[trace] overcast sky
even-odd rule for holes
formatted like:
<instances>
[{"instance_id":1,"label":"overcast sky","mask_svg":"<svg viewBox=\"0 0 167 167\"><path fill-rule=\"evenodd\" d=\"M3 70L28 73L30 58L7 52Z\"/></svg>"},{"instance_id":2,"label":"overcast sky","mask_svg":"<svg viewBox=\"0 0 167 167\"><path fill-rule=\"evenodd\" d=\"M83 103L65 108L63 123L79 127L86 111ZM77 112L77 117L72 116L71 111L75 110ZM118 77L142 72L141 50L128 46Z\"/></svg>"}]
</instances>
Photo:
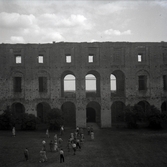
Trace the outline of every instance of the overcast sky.
<instances>
[{"instance_id":1,"label":"overcast sky","mask_svg":"<svg viewBox=\"0 0 167 167\"><path fill-rule=\"evenodd\" d=\"M167 41L167 0L143 0L139 1L131 0L116 1L110 0L98 0L100 1L92 0L73 0L69 1L65 0L0 0L0 43L48 43L64 41L67 42L79 42L110 41L147 42L154 42Z\"/></svg>"}]
</instances>

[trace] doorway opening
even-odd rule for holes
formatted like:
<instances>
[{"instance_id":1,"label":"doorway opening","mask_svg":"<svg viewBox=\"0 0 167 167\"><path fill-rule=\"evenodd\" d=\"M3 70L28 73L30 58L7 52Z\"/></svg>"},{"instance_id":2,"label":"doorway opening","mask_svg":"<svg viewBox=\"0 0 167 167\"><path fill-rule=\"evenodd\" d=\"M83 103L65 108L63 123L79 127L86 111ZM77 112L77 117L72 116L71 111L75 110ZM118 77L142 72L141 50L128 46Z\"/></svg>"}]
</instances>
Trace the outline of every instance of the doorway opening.
<instances>
[{"instance_id":1,"label":"doorway opening","mask_svg":"<svg viewBox=\"0 0 167 167\"><path fill-rule=\"evenodd\" d=\"M87 122L96 122L96 112L93 108L89 107L87 108L86 109L86 114Z\"/></svg>"}]
</instances>

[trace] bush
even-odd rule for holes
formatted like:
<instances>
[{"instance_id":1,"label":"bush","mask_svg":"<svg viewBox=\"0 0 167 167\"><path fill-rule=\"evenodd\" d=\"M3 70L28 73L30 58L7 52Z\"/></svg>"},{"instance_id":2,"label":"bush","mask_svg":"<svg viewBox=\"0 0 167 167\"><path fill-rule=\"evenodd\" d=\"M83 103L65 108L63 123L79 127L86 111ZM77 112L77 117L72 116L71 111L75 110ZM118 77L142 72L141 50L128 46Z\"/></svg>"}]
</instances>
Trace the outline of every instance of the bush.
<instances>
[{"instance_id":1,"label":"bush","mask_svg":"<svg viewBox=\"0 0 167 167\"><path fill-rule=\"evenodd\" d=\"M147 113L147 117L149 124L149 128L154 129L161 129L162 127L161 122L162 124L162 118L163 120L162 115L159 109L157 109L153 104L150 108L150 109Z\"/></svg>"},{"instance_id":2,"label":"bush","mask_svg":"<svg viewBox=\"0 0 167 167\"><path fill-rule=\"evenodd\" d=\"M13 114L8 108L5 110L4 111L0 116L0 129L3 130L8 130L12 128L14 126L15 126L16 121L16 117L15 114Z\"/></svg>"},{"instance_id":3,"label":"bush","mask_svg":"<svg viewBox=\"0 0 167 167\"><path fill-rule=\"evenodd\" d=\"M64 121L62 115L62 111L59 109L57 108L55 109L56 108L52 109L48 112L47 117L48 121L47 121L49 125L49 129L54 129L52 130L60 129L60 126L63 125Z\"/></svg>"},{"instance_id":4,"label":"bush","mask_svg":"<svg viewBox=\"0 0 167 167\"><path fill-rule=\"evenodd\" d=\"M125 114L125 118L127 125L128 129L129 128L135 129L139 127L138 126L137 122L142 120L144 118L144 114L141 106L139 105L135 105L133 106L127 105L124 110Z\"/></svg>"},{"instance_id":5,"label":"bush","mask_svg":"<svg viewBox=\"0 0 167 167\"><path fill-rule=\"evenodd\" d=\"M37 119L35 116L36 115L25 113L21 114L20 113L19 120L19 121L21 125L21 130L35 130L36 129Z\"/></svg>"}]
</instances>

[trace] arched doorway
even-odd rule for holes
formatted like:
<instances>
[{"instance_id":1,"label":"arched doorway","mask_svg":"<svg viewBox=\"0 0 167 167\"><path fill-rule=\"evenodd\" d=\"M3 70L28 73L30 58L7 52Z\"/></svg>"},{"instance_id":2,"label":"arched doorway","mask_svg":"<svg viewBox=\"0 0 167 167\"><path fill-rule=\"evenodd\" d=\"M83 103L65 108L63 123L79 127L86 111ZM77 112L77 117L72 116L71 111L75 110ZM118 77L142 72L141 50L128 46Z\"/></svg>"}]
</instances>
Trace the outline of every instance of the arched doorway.
<instances>
[{"instance_id":1,"label":"arched doorway","mask_svg":"<svg viewBox=\"0 0 167 167\"><path fill-rule=\"evenodd\" d=\"M125 119L125 115L124 110L125 104L121 101L117 101L113 102L113 103L111 107L111 112L112 124L115 123L125 122L124 121Z\"/></svg>"},{"instance_id":2,"label":"arched doorway","mask_svg":"<svg viewBox=\"0 0 167 167\"><path fill-rule=\"evenodd\" d=\"M70 102L65 102L61 107L62 112L64 120L64 126L67 127L74 127L72 128L76 127L76 108L74 103Z\"/></svg>"},{"instance_id":3,"label":"arched doorway","mask_svg":"<svg viewBox=\"0 0 167 167\"><path fill-rule=\"evenodd\" d=\"M87 123L92 122L97 123L100 127L101 125L101 107L99 103L94 101L90 102L89 102L86 107L86 121Z\"/></svg>"},{"instance_id":4,"label":"arched doorway","mask_svg":"<svg viewBox=\"0 0 167 167\"><path fill-rule=\"evenodd\" d=\"M88 107L87 109L86 107L86 114L87 122L96 122L96 112L92 107Z\"/></svg>"},{"instance_id":5,"label":"arched doorway","mask_svg":"<svg viewBox=\"0 0 167 167\"><path fill-rule=\"evenodd\" d=\"M138 102L138 106L139 104L142 108L144 113L148 113L146 112L149 111L150 107L150 105L147 101L143 100L143 101Z\"/></svg>"},{"instance_id":6,"label":"arched doorway","mask_svg":"<svg viewBox=\"0 0 167 167\"><path fill-rule=\"evenodd\" d=\"M18 114L25 113L25 108L23 104L19 103L13 103L11 107L12 113Z\"/></svg>"},{"instance_id":7,"label":"arched doorway","mask_svg":"<svg viewBox=\"0 0 167 167\"><path fill-rule=\"evenodd\" d=\"M46 122L47 118L46 119L47 115L47 112L50 111L51 108L49 104L45 102L42 102L38 104L37 107L37 117L40 118L41 122Z\"/></svg>"}]
</instances>

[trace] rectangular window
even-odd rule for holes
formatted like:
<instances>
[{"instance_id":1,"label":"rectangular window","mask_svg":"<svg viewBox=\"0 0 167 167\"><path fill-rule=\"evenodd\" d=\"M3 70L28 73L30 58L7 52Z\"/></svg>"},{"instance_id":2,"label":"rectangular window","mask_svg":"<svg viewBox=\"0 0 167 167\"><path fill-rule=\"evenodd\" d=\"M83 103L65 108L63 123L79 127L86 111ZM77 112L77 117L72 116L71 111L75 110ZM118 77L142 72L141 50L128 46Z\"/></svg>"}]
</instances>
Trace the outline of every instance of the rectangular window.
<instances>
[{"instance_id":1,"label":"rectangular window","mask_svg":"<svg viewBox=\"0 0 167 167\"><path fill-rule=\"evenodd\" d=\"M22 79L21 77L14 77L14 92L21 92L22 91L21 87Z\"/></svg>"},{"instance_id":2,"label":"rectangular window","mask_svg":"<svg viewBox=\"0 0 167 167\"><path fill-rule=\"evenodd\" d=\"M147 76L142 75L138 77L139 86L139 90L147 90Z\"/></svg>"},{"instance_id":3,"label":"rectangular window","mask_svg":"<svg viewBox=\"0 0 167 167\"><path fill-rule=\"evenodd\" d=\"M143 60L142 61L143 58L141 54L139 54L138 57L138 62L142 62Z\"/></svg>"},{"instance_id":4,"label":"rectangular window","mask_svg":"<svg viewBox=\"0 0 167 167\"><path fill-rule=\"evenodd\" d=\"M88 61L89 63L93 63L93 55L89 55L88 57Z\"/></svg>"},{"instance_id":5,"label":"rectangular window","mask_svg":"<svg viewBox=\"0 0 167 167\"><path fill-rule=\"evenodd\" d=\"M16 64L18 64L22 63L21 56L22 55L15 55L15 60Z\"/></svg>"},{"instance_id":6,"label":"rectangular window","mask_svg":"<svg viewBox=\"0 0 167 167\"><path fill-rule=\"evenodd\" d=\"M38 58L38 63L43 63L44 62L43 59L44 59L43 55L39 55Z\"/></svg>"},{"instance_id":7,"label":"rectangular window","mask_svg":"<svg viewBox=\"0 0 167 167\"><path fill-rule=\"evenodd\" d=\"M165 90L166 92L167 88L167 75L163 75L163 90Z\"/></svg>"},{"instance_id":8,"label":"rectangular window","mask_svg":"<svg viewBox=\"0 0 167 167\"><path fill-rule=\"evenodd\" d=\"M66 63L71 63L71 55L66 55Z\"/></svg>"},{"instance_id":9,"label":"rectangular window","mask_svg":"<svg viewBox=\"0 0 167 167\"><path fill-rule=\"evenodd\" d=\"M47 92L47 77L39 77L39 92Z\"/></svg>"}]
</instances>

